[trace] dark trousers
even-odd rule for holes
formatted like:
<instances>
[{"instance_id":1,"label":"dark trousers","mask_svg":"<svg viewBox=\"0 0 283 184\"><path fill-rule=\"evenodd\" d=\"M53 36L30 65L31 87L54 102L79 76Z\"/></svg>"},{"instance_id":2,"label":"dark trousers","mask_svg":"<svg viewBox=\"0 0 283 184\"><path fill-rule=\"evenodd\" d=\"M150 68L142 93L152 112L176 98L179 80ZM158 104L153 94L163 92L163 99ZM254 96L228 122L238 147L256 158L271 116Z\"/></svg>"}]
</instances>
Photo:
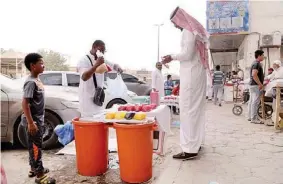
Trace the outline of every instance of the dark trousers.
<instances>
[{"instance_id":1,"label":"dark trousers","mask_svg":"<svg viewBox=\"0 0 283 184\"><path fill-rule=\"evenodd\" d=\"M177 111L176 106L169 106L170 110L174 112L172 113L177 113Z\"/></svg>"},{"instance_id":2,"label":"dark trousers","mask_svg":"<svg viewBox=\"0 0 283 184\"><path fill-rule=\"evenodd\" d=\"M36 134L35 135L31 135L27 130L27 139L29 155L29 163L32 169L34 169L35 174L42 174L44 170L42 160L42 152L43 134L43 129L42 125L38 125L37 123L38 130Z\"/></svg>"}]
</instances>

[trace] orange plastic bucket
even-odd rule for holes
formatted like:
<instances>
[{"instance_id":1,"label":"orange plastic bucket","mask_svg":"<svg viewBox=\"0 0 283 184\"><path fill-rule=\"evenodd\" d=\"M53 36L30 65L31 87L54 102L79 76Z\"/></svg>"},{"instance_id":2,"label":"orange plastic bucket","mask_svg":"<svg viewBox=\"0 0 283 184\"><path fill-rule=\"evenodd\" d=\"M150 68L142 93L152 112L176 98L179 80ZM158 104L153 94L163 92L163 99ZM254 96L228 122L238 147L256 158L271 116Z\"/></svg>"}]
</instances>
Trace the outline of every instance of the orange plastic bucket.
<instances>
[{"instance_id":1,"label":"orange plastic bucket","mask_svg":"<svg viewBox=\"0 0 283 184\"><path fill-rule=\"evenodd\" d=\"M154 124L153 123L149 124L137 124L133 125L119 124L115 124L113 126L116 130L117 139L118 145L118 152L120 167L120 175L121 179L125 182L132 183L140 183L148 181L152 178L152 166L153 144L153 130Z\"/></svg>"},{"instance_id":2,"label":"orange plastic bucket","mask_svg":"<svg viewBox=\"0 0 283 184\"><path fill-rule=\"evenodd\" d=\"M77 119L73 120L75 136L76 154L78 174L85 176L95 176L103 174L107 171L108 165L108 127L104 123L90 122L82 122Z\"/></svg>"}]
</instances>

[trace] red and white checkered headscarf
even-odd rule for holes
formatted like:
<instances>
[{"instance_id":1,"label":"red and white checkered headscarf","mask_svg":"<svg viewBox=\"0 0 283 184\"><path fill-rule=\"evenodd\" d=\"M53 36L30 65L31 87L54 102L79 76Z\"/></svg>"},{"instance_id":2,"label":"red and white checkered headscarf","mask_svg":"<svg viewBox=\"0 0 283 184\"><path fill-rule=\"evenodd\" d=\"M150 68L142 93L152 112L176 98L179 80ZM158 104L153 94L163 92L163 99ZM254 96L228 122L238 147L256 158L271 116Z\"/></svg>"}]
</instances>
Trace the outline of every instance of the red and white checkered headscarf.
<instances>
[{"instance_id":1,"label":"red and white checkered headscarf","mask_svg":"<svg viewBox=\"0 0 283 184\"><path fill-rule=\"evenodd\" d=\"M196 39L196 46L200 56L201 62L205 69L207 69L209 68L208 59L208 35L205 29L195 18L191 16L182 9L178 7L177 7L171 16L171 21L176 25L191 32L195 35Z\"/></svg>"}]
</instances>

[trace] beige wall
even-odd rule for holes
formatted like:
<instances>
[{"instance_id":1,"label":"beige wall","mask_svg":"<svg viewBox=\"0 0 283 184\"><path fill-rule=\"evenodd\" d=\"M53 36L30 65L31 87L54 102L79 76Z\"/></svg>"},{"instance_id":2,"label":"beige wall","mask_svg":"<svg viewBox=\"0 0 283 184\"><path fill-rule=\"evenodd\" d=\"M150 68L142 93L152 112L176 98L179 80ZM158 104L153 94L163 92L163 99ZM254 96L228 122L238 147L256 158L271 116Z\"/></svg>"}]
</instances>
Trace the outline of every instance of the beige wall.
<instances>
[{"instance_id":1,"label":"beige wall","mask_svg":"<svg viewBox=\"0 0 283 184\"><path fill-rule=\"evenodd\" d=\"M249 9L250 17L249 24L250 22L250 34L246 36L239 49L238 55L240 55L242 51L244 55L242 64L244 68L245 78L249 78L249 70L252 62L255 60L254 55L254 51L259 48L259 41L261 38L260 36L264 34L272 34L277 31L279 31L283 34L283 1L250 1L250 5ZM266 71L271 66L273 61L282 58L280 48L270 48L269 51L270 65L267 59L266 63L264 61L262 66L265 66ZM267 57L267 49L263 49Z\"/></svg>"},{"instance_id":2,"label":"beige wall","mask_svg":"<svg viewBox=\"0 0 283 184\"><path fill-rule=\"evenodd\" d=\"M249 23L250 28L250 32L258 32L264 34L269 34L275 31L281 31L282 34L283 32L283 26L282 22L283 20L283 1L273 1L267 0L265 1L250 1L250 5L249 9L250 15L250 19Z\"/></svg>"},{"instance_id":3,"label":"beige wall","mask_svg":"<svg viewBox=\"0 0 283 184\"><path fill-rule=\"evenodd\" d=\"M232 63L236 63L237 58L237 54L234 52L220 52L218 53L213 53L212 55L215 66L218 65L222 66L221 67L221 70L224 70L226 72L230 71L235 69L236 68L232 68Z\"/></svg>"}]
</instances>

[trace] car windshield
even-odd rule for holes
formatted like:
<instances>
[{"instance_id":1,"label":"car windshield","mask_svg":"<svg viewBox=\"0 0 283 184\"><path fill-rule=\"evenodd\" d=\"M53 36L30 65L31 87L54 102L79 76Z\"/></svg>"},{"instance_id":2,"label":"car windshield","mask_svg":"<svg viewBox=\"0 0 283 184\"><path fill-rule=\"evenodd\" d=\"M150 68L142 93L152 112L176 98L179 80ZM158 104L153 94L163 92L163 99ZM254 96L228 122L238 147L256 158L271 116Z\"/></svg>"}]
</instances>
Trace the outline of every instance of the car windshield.
<instances>
[{"instance_id":1,"label":"car windshield","mask_svg":"<svg viewBox=\"0 0 283 184\"><path fill-rule=\"evenodd\" d=\"M0 75L1 86L1 90L3 87L4 89L17 90L21 90L22 88L22 86L18 83L16 82L12 79L3 75Z\"/></svg>"}]
</instances>

